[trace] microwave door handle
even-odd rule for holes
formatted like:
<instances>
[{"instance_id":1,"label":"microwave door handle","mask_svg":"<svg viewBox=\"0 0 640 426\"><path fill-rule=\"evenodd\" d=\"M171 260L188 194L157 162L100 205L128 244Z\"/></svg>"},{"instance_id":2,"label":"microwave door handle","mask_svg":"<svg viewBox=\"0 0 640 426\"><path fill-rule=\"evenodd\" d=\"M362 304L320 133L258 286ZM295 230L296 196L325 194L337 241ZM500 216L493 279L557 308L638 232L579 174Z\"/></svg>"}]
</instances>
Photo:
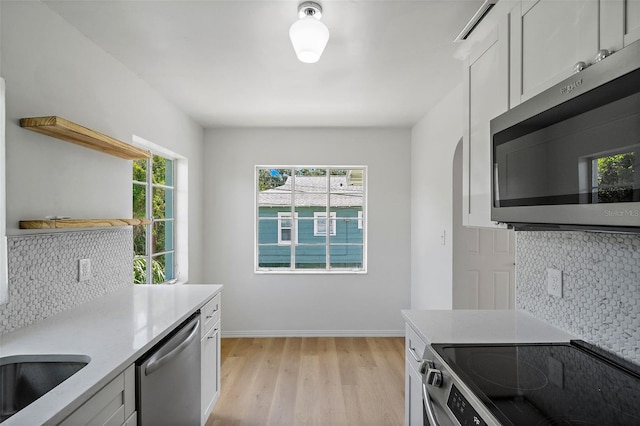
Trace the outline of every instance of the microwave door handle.
<instances>
[{"instance_id":1,"label":"microwave door handle","mask_svg":"<svg viewBox=\"0 0 640 426\"><path fill-rule=\"evenodd\" d=\"M434 407L430 396L427 388L427 384L423 381L422 386L423 399L429 423L430 426L441 426L437 420Z\"/></svg>"}]
</instances>

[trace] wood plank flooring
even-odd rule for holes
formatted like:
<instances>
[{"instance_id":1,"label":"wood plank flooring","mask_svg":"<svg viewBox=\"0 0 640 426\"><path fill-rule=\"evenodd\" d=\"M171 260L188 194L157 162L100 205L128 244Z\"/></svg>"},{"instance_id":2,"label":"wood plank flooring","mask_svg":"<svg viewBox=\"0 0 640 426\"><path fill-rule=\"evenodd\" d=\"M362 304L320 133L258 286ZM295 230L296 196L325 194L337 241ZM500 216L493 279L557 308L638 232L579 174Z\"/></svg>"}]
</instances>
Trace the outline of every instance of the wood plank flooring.
<instances>
[{"instance_id":1,"label":"wood plank flooring","mask_svg":"<svg viewBox=\"0 0 640 426\"><path fill-rule=\"evenodd\" d=\"M223 338L221 345L221 394L212 414L207 422L206 426L275 426L312 425L333 426L348 425L387 426L402 425L404 418L404 338L338 337L321 337L317 338Z\"/></svg>"}]
</instances>

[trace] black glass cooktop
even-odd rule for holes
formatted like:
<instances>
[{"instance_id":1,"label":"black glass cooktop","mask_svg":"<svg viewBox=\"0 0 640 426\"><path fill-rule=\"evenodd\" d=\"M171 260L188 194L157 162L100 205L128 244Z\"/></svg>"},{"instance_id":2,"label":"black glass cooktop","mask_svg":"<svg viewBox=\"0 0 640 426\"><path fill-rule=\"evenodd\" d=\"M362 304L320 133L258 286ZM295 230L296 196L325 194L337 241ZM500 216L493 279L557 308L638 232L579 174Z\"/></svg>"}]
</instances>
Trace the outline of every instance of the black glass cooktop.
<instances>
[{"instance_id":1,"label":"black glass cooktop","mask_svg":"<svg viewBox=\"0 0 640 426\"><path fill-rule=\"evenodd\" d=\"M640 372L637 366L603 353L583 342L573 341L566 344L470 345L431 345L451 368L474 392L502 423L521 426L564 425L640 425Z\"/></svg>"}]
</instances>

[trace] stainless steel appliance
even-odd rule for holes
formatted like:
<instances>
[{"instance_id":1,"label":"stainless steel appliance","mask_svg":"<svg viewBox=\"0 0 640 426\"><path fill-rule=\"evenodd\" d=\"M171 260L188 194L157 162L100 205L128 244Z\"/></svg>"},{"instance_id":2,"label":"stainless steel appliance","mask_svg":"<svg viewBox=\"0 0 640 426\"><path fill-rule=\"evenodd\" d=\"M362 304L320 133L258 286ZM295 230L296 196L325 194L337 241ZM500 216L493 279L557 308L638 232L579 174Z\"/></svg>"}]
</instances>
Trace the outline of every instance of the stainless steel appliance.
<instances>
[{"instance_id":1,"label":"stainless steel appliance","mask_svg":"<svg viewBox=\"0 0 640 426\"><path fill-rule=\"evenodd\" d=\"M142 426L181 425L181 426L200 425L201 379L200 371L201 359L200 336L200 312L198 311L184 322L140 359L136 363L136 403L138 414L138 424Z\"/></svg>"},{"instance_id":2,"label":"stainless steel appliance","mask_svg":"<svg viewBox=\"0 0 640 426\"><path fill-rule=\"evenodd\" d=\"M492 202L491 220L512 225L515 229L586 229L616 232L640 232L640 42L636 42L596 63L496 118L491 121Z\"/></svg>"},{"instance_id":3,"label":"stainless steel appliance","mask_svg":"<svg viewBox=\"0 0 640 426\"><path fill-rule=\"evenodd\" d=\"M526 344L437 344L426 347L423 366L423 399L425 410L425 425L516 425L520 426L547 425L625 425L640 424L640 372L636 366L602 351L582 341L572 341L568 343Z\"/></svg>"}]
</instances>

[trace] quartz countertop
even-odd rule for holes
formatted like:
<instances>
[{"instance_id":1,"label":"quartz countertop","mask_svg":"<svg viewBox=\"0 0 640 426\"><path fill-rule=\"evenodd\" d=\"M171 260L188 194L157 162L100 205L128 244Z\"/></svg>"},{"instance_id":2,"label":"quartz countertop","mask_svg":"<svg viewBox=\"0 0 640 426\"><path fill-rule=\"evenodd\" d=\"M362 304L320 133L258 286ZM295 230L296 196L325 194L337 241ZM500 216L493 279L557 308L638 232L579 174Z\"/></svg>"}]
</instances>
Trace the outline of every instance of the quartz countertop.
<instances>
[{"instance_id":1,"label":"quartz countertop","mask_svg":"<svg viewBox=\"0 0 640 426\"><path fill-rule=\"evenodd\" d=\"M427 344L440 343L524 343L547 342L566 342L577 337L534 317L527 312L515 310L403 310L402 315L405 319Z\"/></svg>"},{"instance_id":2,"label":"quartz countertop","mask_svg":"<svg viewBox=\"0 0 640 426\"><path fill-rule=\"evenodd\" d=\"M177 326L223 289L221 285L199 284L177 285L138 285L127 287L28 326L0 336L0 357L16 355L47 354L82 355L91 357L89 364L41 398L3 422L2 426L49 424L57 424L118 375Z\"/></svg>"}]
</instances>

